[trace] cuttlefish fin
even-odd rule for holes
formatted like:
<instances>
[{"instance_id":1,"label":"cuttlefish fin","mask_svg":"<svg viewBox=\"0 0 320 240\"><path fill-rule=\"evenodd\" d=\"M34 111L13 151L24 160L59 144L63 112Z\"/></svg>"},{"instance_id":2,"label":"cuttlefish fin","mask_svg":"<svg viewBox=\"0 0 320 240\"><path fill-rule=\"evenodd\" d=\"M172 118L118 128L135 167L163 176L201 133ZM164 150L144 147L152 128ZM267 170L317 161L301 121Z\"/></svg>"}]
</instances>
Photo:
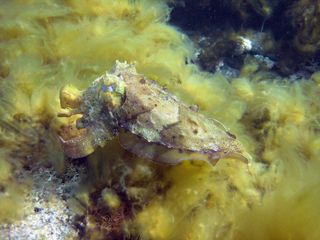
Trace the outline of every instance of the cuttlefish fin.
<instances>
[{"instance_id":1,"label":"cuttlefish fin","mask_svg":"<svg viewBox=\"0 0 320 240\"><path fill-rule=\"evenodd\" d=\"M160 144L156 143L151 143L131 133L126 133L122 132L119 136L119 140L122 147L130 152L131 152L140 157L154 161L160 163L166 164L175 165L187 160L197 160L209 162L211 165L215 165L219 159L218 155L213 155L205 154L201 152L196 152L188 150L177 149L173 148L169 148Z\"/></svg>"}]
</instances>

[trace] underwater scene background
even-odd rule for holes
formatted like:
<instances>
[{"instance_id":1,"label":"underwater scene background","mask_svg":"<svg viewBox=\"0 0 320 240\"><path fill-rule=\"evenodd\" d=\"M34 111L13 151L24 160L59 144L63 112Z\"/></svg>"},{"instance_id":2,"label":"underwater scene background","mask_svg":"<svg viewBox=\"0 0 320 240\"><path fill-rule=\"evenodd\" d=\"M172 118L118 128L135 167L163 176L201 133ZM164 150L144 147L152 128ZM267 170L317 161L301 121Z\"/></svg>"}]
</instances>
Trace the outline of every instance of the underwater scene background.
<instances>
[{"instance_id":1,"label":"underwater scene background","mask_svg":"<svg viewBox=\"0 0 320 240\"><path fill-rule=\"evenodd\" d=\"M319 59L320 37L320 1L316 0L166 0L0 0L0 239L175 239L179 240L234 239L320 239L320 102L320 72ZM60 89L67 84L82 90L88 88L92 81L111 69L117 60L134 63L138 72L155 81L187 104L198 106L201 113L222 123L235 134L253 158L246 164L236 159L222 158L214 167L203 161L185 161L177 165L159 164L139 157L121 148L117 137L85 158L70 159L64 153L59 136L71 119L57 117L61 110L59 96Z\"/></svg>"}]
</instances>

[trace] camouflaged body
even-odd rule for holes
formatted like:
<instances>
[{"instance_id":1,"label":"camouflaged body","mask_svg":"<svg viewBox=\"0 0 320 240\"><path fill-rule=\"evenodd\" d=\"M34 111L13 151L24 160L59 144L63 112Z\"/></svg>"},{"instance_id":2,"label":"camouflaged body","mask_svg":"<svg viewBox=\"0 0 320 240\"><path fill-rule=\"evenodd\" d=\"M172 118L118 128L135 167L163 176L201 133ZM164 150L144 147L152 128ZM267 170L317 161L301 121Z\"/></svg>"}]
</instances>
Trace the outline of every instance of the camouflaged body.
<instances>
[{"instance_id":1,"label":"camouflaged body","mask_svg":"<svg viewBox=\"0 0 320 240\"><path fill-rule=\"evenodd\" d=\"M83 115L77 122L77 128L86 129L85 133L76 138L64 141L66 153L72 158L82 157L91 153L97 145L102 146L114 136L120 133L119 137L121 145L128 150L140 156L160 162L175 164L188 159L209 161L214 164L217 160L223 157L234 157L246 161L246 154L241 143L237 140L235 136L224 129L218 121L206 117L193 107L185 104L154 81L148 79L143 75L137 73L134 65L117 62L111 71L96 79L90 87L82 93L76 100L80 103L76 107L72 104L72 113L79 113ZM80 144L84 150L89 148L88 152L78 149ZM61 101L65 101L62 93Z\"/></svg>"}]
</instances>

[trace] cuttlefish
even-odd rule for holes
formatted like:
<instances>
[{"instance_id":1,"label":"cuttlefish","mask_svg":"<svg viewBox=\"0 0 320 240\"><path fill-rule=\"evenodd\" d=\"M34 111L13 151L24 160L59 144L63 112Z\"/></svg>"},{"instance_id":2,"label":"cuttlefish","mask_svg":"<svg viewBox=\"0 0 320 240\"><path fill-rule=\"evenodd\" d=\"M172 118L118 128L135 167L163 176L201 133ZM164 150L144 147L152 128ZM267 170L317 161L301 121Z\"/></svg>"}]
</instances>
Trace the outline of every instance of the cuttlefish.
<instances>
[{"instance_id":1,"label":"cuttlefish","mask_svg":"<svg viewBox=\"0 0 320 240\"><path fill-rule=\"evenodd\" d=\"M162 163L175 164L185 160L203 160L215 165L218 160L225 157L238 159L247 162L250 156L235 135L231 133L218 121L200 113L197 107L187 105L154 81L137 72L134 64L121 63L117 61L111 71L95 79L88 89L81 91L70 85L62 88L60 92L60 103L64 111L59 113L59 117L71 117L76 114L80 114L76 122L76 127L80 132L72 136L61 136L61 140L66 155L72 158L84 157L92 153L98 146L102 147L110 140L118 135L123 148L141 157Z\"/></svg>"}]
</instances>

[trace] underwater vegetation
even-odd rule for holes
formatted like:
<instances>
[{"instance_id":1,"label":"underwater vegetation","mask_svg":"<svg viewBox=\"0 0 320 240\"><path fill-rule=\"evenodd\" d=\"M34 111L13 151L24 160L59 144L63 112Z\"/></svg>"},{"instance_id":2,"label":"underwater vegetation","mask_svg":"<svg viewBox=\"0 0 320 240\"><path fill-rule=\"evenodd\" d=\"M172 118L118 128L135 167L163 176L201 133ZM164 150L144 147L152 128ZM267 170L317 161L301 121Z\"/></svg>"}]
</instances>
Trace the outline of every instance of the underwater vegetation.
<instances>
[{"instance_id":1,"label":"underwater vegetation","mask_svg":"<svg viewBox=\"0 0 320 240\"><path fill-rule=\"evenodd\" d=\"M244 64L246 56L250 55L257 58L264 66L266 62L274 62L273 66L267 63L269 70L286 77L301 75L308 79L314 71L319 71L319 67L316 60L319 56L318 41L319 43L318 24L318 1L297 1L249 0L245 1L241 0L225 1L196 1L188 0L179 5L177 0L176 5L172 12L170 22L180 27L187 32L196 44L198 48L199 55L196 61L204 70L214 72L224 64L232 68L232 72L239 71ZM245 40L247 48L243 49L243 40ZM197 19L197 21L189 20L191 19Z\"/></svg>"},{"instance_id":2,"label":"underwater vegetation","mask_svg":"<svg viewBox=\"0 0 320 240\"><path fill-rule=\"evenodd\" d=\"M169 23L171 1L142 0L138 1L112 0L22 1L0 1L0 114L0 239L26 239L22 231L33 233L33 239L207 239L320 239L319 216L320 181L318 173L320 169L320 106L318 98L320 94L320 72L314 71L294 81L261 64L261 60L243 48L242 63L238 65L236 73L228 75L223 71L205 72L196 64L199 51L196 43L178 28ZM151 162L122 147L118 135L86 157L73 159L67 156L59 137L66 133L71 139L81 131L74 126L81 115L74 115L67 118L57 117L61 110L59 96L61 92L68 95L61 104L74 109L78 106L79 89L87 89L94 80L110 69L117 61L134 63L138 73L164 87L188 106L197 105L201 114L225 124L252 157L247 164L235 159L225 157L213 167L195 158L173 166ZM261 0L262 5L256 5L254 1L244 1L249 8L272 20L277 6ZM261 11L268 7L274 9L268 14ZM271 58L266 50L258 54ZM239 42L245 47L247 35ZM309 1L298 1L294 4L310 4ZM220 54L224 56L235 50L231 49ZM305 28L293 26L298 32ZM255 36L257 31L246 31ZM133 86L130 91L135 94Z\"/></svg>"}]
</instances>

